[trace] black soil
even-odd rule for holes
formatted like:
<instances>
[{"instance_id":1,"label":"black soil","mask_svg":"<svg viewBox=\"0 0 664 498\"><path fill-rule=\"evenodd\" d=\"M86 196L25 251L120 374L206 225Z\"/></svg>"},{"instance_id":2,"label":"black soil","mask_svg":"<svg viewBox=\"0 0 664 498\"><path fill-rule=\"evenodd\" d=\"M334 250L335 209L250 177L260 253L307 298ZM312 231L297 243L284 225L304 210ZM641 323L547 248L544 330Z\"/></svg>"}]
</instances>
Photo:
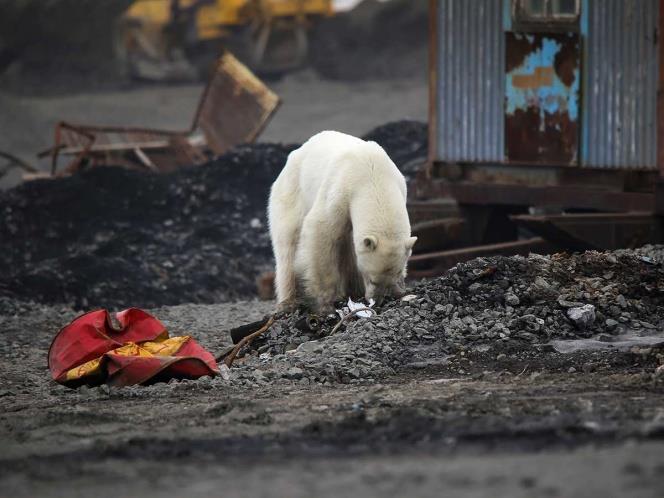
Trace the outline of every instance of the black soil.
<instances>
[{"instance_id":1,"label":"black soil","mask_svg":"<svg viewBox=\"0 0 664 498\"><path fill-rule=\"evenodd\" d=\"M66 178L28 182L0 195L0 239L4 243L0 256L0 296L44 303L63 303L77 308L139 306L146 307L189 302L208 303L251 297L256 293L255 279L262 272L272 268L272 252L266 224L266 208L269 189L295 145L258 144L240 147L200 167L185 168L172 174L158 175L119 168L94 168ZM404 121L383 126L371 132L367 137L382 144L399 165L408 163L426 148L426 124Z\"/></svg>"}]
</instances>

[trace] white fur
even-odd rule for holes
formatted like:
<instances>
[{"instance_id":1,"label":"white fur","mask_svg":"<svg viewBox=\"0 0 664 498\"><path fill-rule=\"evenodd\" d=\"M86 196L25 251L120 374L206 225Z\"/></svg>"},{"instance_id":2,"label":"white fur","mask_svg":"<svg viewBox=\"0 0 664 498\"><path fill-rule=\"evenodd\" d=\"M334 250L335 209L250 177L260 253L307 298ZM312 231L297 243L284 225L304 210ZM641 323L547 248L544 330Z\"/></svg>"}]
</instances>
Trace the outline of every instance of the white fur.
<instances>
[{"instance_id":1,"label":"white fur","mask_svg":"<svg viewBox=\"0 0 664 498\"><path fill-rule=\"evenodd\" d=\"M410 225L406 208L406 180L379 144L333 131L324 131L314 136L289 155L286 165L272 186L268 209L270 231L276 263L276 294L281 307L292 307L298 300L298 284L302 285L305 297L314 299L319 308L327 308L336 299L351 295L364 294L366 298L380 297L387 292L398 292L405 276L407 260L416 238L410 236Z\"/></svg>"}]
</instances>

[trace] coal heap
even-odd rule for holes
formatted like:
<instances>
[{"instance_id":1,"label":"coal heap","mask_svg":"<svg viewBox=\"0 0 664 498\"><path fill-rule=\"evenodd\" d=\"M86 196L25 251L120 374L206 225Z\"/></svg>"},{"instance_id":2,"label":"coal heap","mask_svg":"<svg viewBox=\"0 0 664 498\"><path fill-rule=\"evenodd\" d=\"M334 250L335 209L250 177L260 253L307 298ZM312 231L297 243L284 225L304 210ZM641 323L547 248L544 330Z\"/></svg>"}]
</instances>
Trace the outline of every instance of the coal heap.
<instances>
[{"instance_id":1,"label":"coal heap","mask_svg":"<svg viewBox=\"0 0 664 498\"><path fill-rule=\"evenodd\" d=\"M4 194L0 199L1 213L0 238L9 242L0 256L0 294L47 303L66 303L78 308L97 306L153 306L183 302L216 302L251 295L255 289L254 278L261 271L270 267L271 251L265 224L266 193L294 146L258 145L238 148L204 166L184 169L169 175L158 175L112 167L91 169L67 178L30 182Z\"/></svg>"},{"instance_id":2,"label":"coal heap","mask_svg":"<svg viewBox=\"0 0 664 498\"><path fill-rule=\"evenodd\" d=\"M94 307L150 307L182 303L210 303L254 297L256 293L256 276L274 266L266 219L266 205L270 186L286 162L287 156L297 145L258 144L239 147L203 166L182 169L174 173L161 175L113 167L93 168L66 178L30 182L0 194L0 239L4 242L0 256L0 298L52 304L66 304L78 309ZM372 131L369 136L380 143L403 164L417 156L426 138L426 125L409 122L397 122ZM417 144L399 139L399 128ZM421 134L412 133L419 126Z\"/></svg>"}]
</instances>

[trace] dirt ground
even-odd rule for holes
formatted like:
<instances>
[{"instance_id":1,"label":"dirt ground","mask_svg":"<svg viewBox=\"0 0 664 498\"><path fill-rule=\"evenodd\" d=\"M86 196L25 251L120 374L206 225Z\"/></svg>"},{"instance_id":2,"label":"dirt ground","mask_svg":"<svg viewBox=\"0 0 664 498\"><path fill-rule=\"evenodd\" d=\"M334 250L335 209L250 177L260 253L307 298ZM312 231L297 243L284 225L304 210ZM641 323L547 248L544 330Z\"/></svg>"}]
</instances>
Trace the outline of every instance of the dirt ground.
<instances>
[{"instance_id":1,"label":"dirt ground","mask_svg":"<svg viewBox=\"0 0 664 498\"><path fill-rule=\"evenodd\" d=\"M45 361L49 345L57 331L79 313L66 305L47 305L0 296L0 497L41 496L243 496L338 497L434 496L501 497L660 497L664 488L664 316L661 311L664 269L650 261L632 260L623 270L563 261L547 274L550 263L533 258L503 265L477 260L430 288L420 287L417 300L382 310L376 324L357 322L331 339L297 335L285 324L232 368L229 381L220 377L118 389L104 387L70 390L52 381ZM335 129L360 135L385 122L410 118L426 121L427 93L425 74L395 80L328 81L307 70L270 84L285 101L260 140L294 144L323 129ZM185 129L189 126L202 86L174 85L47 97L0 95L0 147L33 161L35 152L51 145L53 125L59 120ZM259 319L272 311L273 302L242 301L216 304L186 304L150 309L174 335L189 334L215 354L230 346L229 328ZM593 330L577 331L565 316L568 309L589 303L597 307L597 318ZM654 345L619 347L620 328L638 327L639 337L659 341ZM554 338L581 349L561 354L552 344ZM4 251L18 247L3 241ZM519 265L538 270L524 273Z\"/></svg>"},{"instance_id":2,"label":"dirt ground","mask_svg":"<svg viewBox=\"0 0 664 498\"><path fill-rule=\"evenodd\" d=\"M233 370L229 382L219 378L110 390L106 387L71 390L51 382L45 363L48 345L56 330L76 314L66 308L27 306L1 318L0 374L3 380L0 392L0 496L172 496L175 489L187 496L441 496L621 496L656 497L664 487L664 398L661 384L651 376L653 357L649 352L580 352L566 355L545 350L535 355L502 353L500 347L452 354L447 362L403 369L395 375L347 384L311 384L305 379L251 385L240 382ZM272 302L242 302L216 305L183 305L152 310L174 334L191 333L210 351L220 351L230 342L227 328L259 318L272 309ZM584 365L601 363L591 372Z\"/></svg>"}]
</instances>

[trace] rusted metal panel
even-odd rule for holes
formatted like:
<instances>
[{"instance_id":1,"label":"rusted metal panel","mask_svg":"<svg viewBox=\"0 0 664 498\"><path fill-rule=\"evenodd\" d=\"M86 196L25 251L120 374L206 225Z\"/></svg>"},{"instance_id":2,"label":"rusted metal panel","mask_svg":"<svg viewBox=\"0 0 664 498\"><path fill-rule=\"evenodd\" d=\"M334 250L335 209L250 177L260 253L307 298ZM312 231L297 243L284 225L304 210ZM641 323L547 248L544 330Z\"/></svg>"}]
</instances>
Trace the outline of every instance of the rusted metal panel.
<instances>
[{"instance_id":1,"label":"rusted metal panel","mask_svg":"<svg viewBox=\"0 0 664 498\"><path fill-rule=\"evenodd\" d=\"M52 164L51 175L57 172L58 159L61 154L75 157L62 172L66 174L77 170L85 161L92 165L125 165L129 167L138 165L156 171L169 171L181 164L201 164L205 159L190 142L185 133L139 128L77 125L61 122L56 126L55 145L51 151ZM183 157L183 148L190 149L185 157L199 159L178 163L177 159Z\"/></svg>"},{"instance_id":2,"label":"rusted metal panel","mask_svg":"<svg viewBox=\"0 0 664 498\"><path fill-rule=\"evenodd\" d=\"M459 210L456 202L451 199L439 199L437 200L429 200L425 201L419 200L409 200L407 204L408 213L411 224L451 217L459 217Z\"/></svg>"},{"instance_id":3,"label":"rusted metal panel","mask_svg":"<svg viewBox=\"0 0 664 498\"><path fill-rule=\"evenodd\" d=\"M583 109L584 123L582 135L582 165L587 167L649 169L657 169L657 117L658 37L657 32L659 8L659 0L583 0L581 29L584 37L584 90Z\"/></svg>"},{"instance_id":4,"label":"rusted metal panel","mask_svg":"<svg viewBox=\"0 0 664 498\"><path fill-rule=\"evenodd\" d=\"M181 166L201 164L210 158L209 150L217 154L223 154L236 145L252 142L259 134L279 105L279 98L272 92L232 55L226 51L219 59L212 75L200 99L191 129L184 131L171 131L132 127L76 125L62 122L56 126L54 147L41 155L52 155L52 175L56 174L59 155L76 156L64 170L64 175L73 172L84 164L97 165L116 165L147 168L154 171L168 172Z\"/></svg>"},{"instance_id":5,"label":"rusted metal panel","mask_svg":"<svg viewBox=\"0 0 664 498\"><path fill-rule=\"evenodd\" d=\"M596 209L610 212L631 211L645 211L652 212L655 208L655 201L654 194L650 193L629 192L590 188L586 186L540 186L532 187L520 185L479 184L468 182L451 182L436 179L417 185L418 190L417 194L423 198L452 197L460 204L534 206L588 209Z\"/></svg>"},{"instance_id":6,"label":"rusted metal panel","mask_svg":"<svg viewBox=\"0 0 664 498\"><path fill-rule=\"evenodd\" d=\"M194 120L193 128L202 130L206 138L208 146L217 154L222 154L238 144L252 142L262 130L278 107L280 102L279 98L231 54L227 51L219 59L214 73L207 86Z\"/></svg>"},{"instance_id":7,"label":"rusted metal panel","mask_svg":"<svg viewBox=\"0 0 664 498\"><path fill-rule=\"evenodd\" d=\"M431 95L434 100L430 104L433 108L435 140L431 142L434 147L431 159L444 162L477 162L504 161L503 106L504 84L504 39L502 27L503 0L437 0L433 11L436 16L435 32L432 41L432 54L435 54L435 72L429 79L437 85Z\"/></svg>"},{"instance_id":8,"label":"rusted metal panel","mask_svg":"<svg viewBox=\"0 0 664 498\"><path fill-rule=\"evenodd\" d=\"M580 54L578 33L524 33L506 32L505 139L507 159L511 162L540 163L558 165L572 165L577 162L578 154L579 93L580 83Z\"/></svg>"}]
</instances>

